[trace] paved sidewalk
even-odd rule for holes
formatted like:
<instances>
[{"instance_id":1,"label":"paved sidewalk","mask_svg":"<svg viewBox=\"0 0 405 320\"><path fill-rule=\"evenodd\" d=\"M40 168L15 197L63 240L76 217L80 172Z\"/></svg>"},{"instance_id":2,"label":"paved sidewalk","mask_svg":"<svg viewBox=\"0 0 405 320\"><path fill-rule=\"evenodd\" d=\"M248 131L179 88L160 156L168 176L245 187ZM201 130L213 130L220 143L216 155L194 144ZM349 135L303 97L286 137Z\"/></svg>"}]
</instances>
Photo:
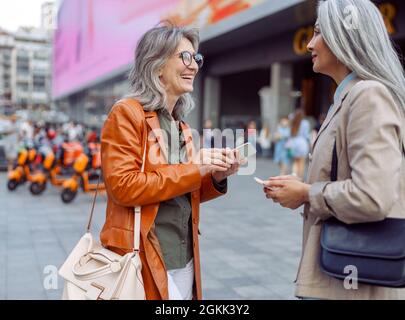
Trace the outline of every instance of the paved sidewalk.
<instances>
[{"instance_id":1,"label":"paved sidewalk","mask_svg":"<svg viewBox=\"0 0 405 320\"><path fill-rule=\"evenodd\" d=\"M272 162L258 159L256 173L250 176L233 176L229 182L229 193L225 196L202 205L200 226L201 234L201 251L203 290L204 299L294 299L294 278L299 261L302 221L297 209L295 212L283 208L264 197L261 187L253 180L253 176L264 178L277 173L276 167ZM58 189L49 186L42 196L34 197L29 193L28 184L21 186L14 192L9 192L6 187L6 173L0 173L0 299L60 299L63 281L59 278L57 290L45 290L43 283L47 274L43 270L48 266L60 266L85 230L86 221L91 204L91 194L81 194L70 204L63 204L60 198ZM97 235L104 221L106 201L105 197L99 196L95 210L94 231Z\"/></svg>"}]
</instances>

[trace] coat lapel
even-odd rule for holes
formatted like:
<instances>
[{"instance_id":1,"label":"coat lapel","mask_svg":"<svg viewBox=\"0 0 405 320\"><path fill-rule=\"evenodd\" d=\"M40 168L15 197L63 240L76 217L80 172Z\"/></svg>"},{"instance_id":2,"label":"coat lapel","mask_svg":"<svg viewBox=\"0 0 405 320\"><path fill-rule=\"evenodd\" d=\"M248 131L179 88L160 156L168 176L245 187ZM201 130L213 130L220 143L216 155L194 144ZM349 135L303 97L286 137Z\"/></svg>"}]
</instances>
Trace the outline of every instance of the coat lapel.
<instances>
[{"instance_id":1,"label":"coat lapel","mask_svg":"<svg viewBox=\"0 0 405 320\"><path fill-rule=\"evenodd\" d=\"M146 121L157 140L159 144L160 149L162 152L164 156L166 163L168 160L168 151L165 145L164 140L163 133L161 129L158 117L156 112L152 111L150 112L145 112L145 115ZM148 139L150 138L148 135Z\"/></svg>"},{"instance_id":2,"label":"coat lapel","mask_svg":"<svg viewBox=\"0 0 405 320\"><path fill-rule=\"evenodd\" d=\"M312 150L314 149L315 145L318 140L319 137L324 131L327 128L331 121L333 119L340 109L344 100L350 91L353 86L361 80L357 78L351 81L346 85L335 104L331 106L331 108L328 113L327 116L322 125L312 145Z\"/></svg>"}]
</instances>

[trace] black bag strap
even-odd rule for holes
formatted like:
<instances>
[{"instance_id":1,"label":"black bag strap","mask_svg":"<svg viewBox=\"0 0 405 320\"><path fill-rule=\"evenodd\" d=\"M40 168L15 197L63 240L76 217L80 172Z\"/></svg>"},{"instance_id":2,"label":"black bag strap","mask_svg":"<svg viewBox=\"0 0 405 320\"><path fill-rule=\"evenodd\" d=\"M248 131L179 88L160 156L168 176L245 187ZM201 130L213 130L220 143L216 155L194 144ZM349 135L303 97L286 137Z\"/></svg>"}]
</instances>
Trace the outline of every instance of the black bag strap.
<instances>
[{"instance_id":1,"label":"black bag strap","mask_svg":"<svg viewBox=\"0 0 405 320\"><path fill-rule=\"evenodd\" d=\"M337 169L338 163L337 152L336 143L336 139L335 139L333 151L332 158L331 169L330 178L332 182L335 181L337 181L337 173L338 167Z\"/></svg>"}]
</instances>

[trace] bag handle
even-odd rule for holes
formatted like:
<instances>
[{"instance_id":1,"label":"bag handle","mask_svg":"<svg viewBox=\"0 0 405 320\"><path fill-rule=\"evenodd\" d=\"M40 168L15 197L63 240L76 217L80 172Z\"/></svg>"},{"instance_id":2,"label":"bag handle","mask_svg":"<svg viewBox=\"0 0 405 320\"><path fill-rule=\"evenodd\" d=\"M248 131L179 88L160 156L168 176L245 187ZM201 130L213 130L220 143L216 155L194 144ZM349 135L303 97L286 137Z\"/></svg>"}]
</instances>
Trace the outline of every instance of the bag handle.
<instances>
[{"instance_id":1,"label":"bag handle","mask_svg":"<svg viewBox=\"0 0 405 320\"><path fill-rule=\"evenodd\" d=\"M97 197L101 175L102 171L100 169L100 174L98 180L95 193L93 199L92 206L86 229L86 233L90 233L90 232L92 221L94 211L95 203Z\"/></svg>"},{"instance_id":2,"label":"bag handle","mask_svg":"<svg viewBox=\"0 0 405 320\"><path fill-rule=\"evenodd\" d=\"M140 217L141 211L141 206L135 206L134 209L135 216L134 219L134 243L133 252L139 252L140 244L140 229L141 215ZM94 197L93 196L93 201L92 206L87 225L86 232L89 233L90 231L93 217L95 204L98 192L99 185L101 177L100 173L99 177ZM141 170L142 174L144 171L146 155L147 139L148 135L146 131L143 153Z\"/></svg>"},{"instance_id":3,"label":"bag handle","mask_svg":"<svg viewBox=\"0 0 405 320\"><path fill-rule=\"evenodd\" d=\"M134 222L134 245L133 252L139 252L140 246L140 233L141 213L141 206L137 206L133 208L135 213ZM147 139L148 134L146 129L146 134L143 153L142 164L141 171L143 174L144 170L146 157Z\"/></svg>"}]
</instances>

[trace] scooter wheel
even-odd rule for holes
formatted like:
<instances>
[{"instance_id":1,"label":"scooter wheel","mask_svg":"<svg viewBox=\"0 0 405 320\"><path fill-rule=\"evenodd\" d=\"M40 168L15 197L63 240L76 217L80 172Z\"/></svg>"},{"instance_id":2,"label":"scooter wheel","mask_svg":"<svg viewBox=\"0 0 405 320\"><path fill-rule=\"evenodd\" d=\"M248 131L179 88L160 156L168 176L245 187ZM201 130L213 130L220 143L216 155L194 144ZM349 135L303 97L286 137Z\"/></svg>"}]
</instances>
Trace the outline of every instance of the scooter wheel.
<instances>
[{"instance_id":1,"label":"scooter wheel","mask_svg":"<svg viewBox=\"0 0 405 320\"><path fill-rule=\"evenodd\" d=\"M47 184L43 183L42 184L40 183L35 182L30 185L30 192L34 195L38 195L42 193L45 189Z\"/></svg>"},{"instance_id":2,"label":"scooter wheel","mask_svg":"<svg viewBox=\"0 0 405 320\"><path fill-rule=\"evenodd\" d=\"M78 191L73 191L70 189L66 188L62 190L61 197L61 198L64 203L69 203L73 201L76 196L77 192Z\"/></svg>"},{"instance_id":3,"label":"scooter wheel","mask_svg":"<svg viewBox=\"0 0 405 320\"><path fill-rule=\"evenodd\" d=\"M10 180L9 180L7 184L8 190L12 191L16 189L18 185L18 182L14 179Z\"/></svg>"}]
</instances>

